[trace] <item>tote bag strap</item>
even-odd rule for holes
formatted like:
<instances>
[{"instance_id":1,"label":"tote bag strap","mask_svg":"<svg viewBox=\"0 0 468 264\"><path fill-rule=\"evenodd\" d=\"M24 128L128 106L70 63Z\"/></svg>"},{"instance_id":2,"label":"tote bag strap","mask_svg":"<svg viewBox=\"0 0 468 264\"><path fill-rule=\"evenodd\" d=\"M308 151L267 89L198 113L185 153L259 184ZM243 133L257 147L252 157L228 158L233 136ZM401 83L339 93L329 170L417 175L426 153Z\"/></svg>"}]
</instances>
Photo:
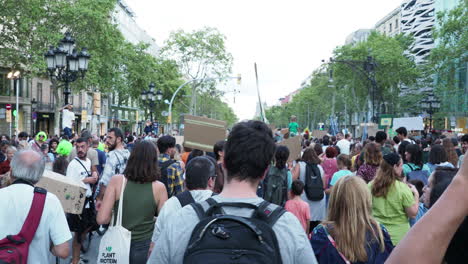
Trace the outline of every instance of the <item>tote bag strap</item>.
<instances>
[{"instance_id":1,"label":"tote bag strap","mask_svg":"<svg viewBox=\"0 0 468 264\"><path fill-rule=\"evenodd\" d=\"M126 179L124 175L122 175L122 185L120 194L119 203L116 219L116 222L114 226L122 226L122 222L123 204L123 199L124 191L126 184ZM114 221L115 211L112 217L111 223L115 222Z\"/></svg>"},{"instance_id":2,"label":"tote bag strap","mask_svg":"<svg viewBox=\"0 0 468 264\"><path fill-rule=\"evenodd\" d=\"M332 237L329 233L326 227L327 226L323 226L324 229L326 233L327 237L333 246L335 248L342 259L346 264L351 264L351 262L340 252L336 246L336 243Z\"/></svg>"}]
</instances>

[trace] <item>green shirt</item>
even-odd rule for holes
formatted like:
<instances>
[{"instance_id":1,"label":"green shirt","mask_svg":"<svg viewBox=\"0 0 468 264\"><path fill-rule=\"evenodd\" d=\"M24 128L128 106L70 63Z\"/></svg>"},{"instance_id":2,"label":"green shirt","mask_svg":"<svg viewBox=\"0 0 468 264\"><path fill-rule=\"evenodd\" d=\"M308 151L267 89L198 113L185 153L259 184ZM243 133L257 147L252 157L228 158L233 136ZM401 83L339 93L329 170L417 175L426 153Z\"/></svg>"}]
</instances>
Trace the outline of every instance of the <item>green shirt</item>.
<instances>
[{"instance_id":1,"label":"green shirt","mask_svg":"<svg viewBox=\"0 0 468 264\"><path fill-rule=\"evenodd\" d=\"M413 194L410 189L404 182L396 181L390 188L386 197L378 197L372 196L372 208L373 216L382 224L386 227L389 232L392 242L396 246L399 242L410 229L408 218L406 214L405 208L411 207L415 203ZM370 191L371 191L373 182L372 180L368 185Z\"/></svg>"},{"instance_id":2,"label":"green shirt","mask_svg":"<svg viewBox=\"0 0 468 264\"><path fill-rule=\"evenodd\" d=\"M297 134L299 126L297 122L291 122L289 125L289 132L292 133Z\"/></svg>"}]
</instances>

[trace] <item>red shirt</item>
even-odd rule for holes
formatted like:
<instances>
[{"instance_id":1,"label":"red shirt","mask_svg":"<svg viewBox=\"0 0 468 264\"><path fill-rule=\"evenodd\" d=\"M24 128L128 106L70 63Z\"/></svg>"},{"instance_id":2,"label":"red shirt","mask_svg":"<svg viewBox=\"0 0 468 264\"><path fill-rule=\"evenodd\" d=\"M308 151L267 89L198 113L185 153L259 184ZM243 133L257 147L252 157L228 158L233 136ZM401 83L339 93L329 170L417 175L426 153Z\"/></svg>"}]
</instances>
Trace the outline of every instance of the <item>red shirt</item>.
<instances>
[{"instance_id":1,"label":"red shirt","mask_svg":"<svg viewBox=\"0 0 468 264\"><path fill-rule=\"evenodd\" d=\"M6 160L0 163L0 175L3 174L8 173L6 172L10 171L10 161L8 160Z\"/></svg>"},{"instance_id":2,"label":"red shirt","mask_svg":"<svg viewBox=\"0 0 468 264\"><path fill-rule=\"evenodd\" d=\"M307 223L311 220L309 204L301 200L288 200L285 205L285 209L295 215L298 219L306 232L307 230Z\"/></svg>"}]
</instances>

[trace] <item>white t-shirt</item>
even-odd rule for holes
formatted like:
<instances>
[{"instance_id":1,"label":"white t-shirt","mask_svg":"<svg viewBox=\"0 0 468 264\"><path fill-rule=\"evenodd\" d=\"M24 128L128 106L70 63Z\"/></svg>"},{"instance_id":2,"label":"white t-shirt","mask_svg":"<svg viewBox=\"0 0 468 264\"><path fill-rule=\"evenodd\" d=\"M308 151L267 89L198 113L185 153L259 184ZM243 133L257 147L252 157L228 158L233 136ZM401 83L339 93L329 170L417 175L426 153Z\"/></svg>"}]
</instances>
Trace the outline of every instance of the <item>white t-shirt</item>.
<instances>
[{"instance_id":1,"label":"white t-shirt","mask_svg":"<svg viewBox=\"0 0 468 264\"><path fill-rule=\"evenodd\" d=\"M173 196L164 203L164 205L158 215L153 234L152 238L152 242L156 242L160 235L162 231L165 227L170 221L171 217L175 212L179 211L182 207L177 197ZM195 202L199 202L204 201L211 197L214 193L210 190L194 190L190 192Z\"/></svg>"},{"instance_id":2,"label":"white t-shirt","mask_svg":"<svg viewBox=\"0 0 468 264\"><path fill-rule=\"evenodd\" d=\"M63 109L62 112L62 127L65 128L65 127L72 128L73 120L75 120L75 116L73 112L68 110L69 109Z\"/></svg>"},{"instance_id":3,"label":"white t-shirt","mask_svg":"<svg viewBox=\"0 0 468 264\"><path fill-rule=\"evenodd\" d=\"M72 238L63 209L57 197L48 191L41 220L32 242L29 248L28 263L49 263L50 241L56 246L64 243ZM0 240L9 235L14 235L19 233L28 214L31 206L34 193L32 186L25 184L14 184L0 190Z\"/></svg>"},{"instance_id":4,"label":"white t-shirt","mask_svg":"<svg viewBox=\"0 0 468 264\"><path fill-rule=\"evenodd\" d=\"M350 153L350 148L351 142L345 139L341 139L343 140L338 141L336 145L340 149L340 153L343 154L349 155Z\"/></svg>"},{"instance_id":5,"label":"white t-shirt","mask_svg":"<svg viewBox=\"0 0 468 264\"><path fill-rule=\"evenodd\" d=\"M81 163L83 164L85 168L75 159L71 160L69 164L66 172L66 176L74 179L78 181L81 181L87 177L88 177L88 173L91 174L91 162L87 157L85 161L80 159ZM85 184L86 186L87 191L86 192L86 196L89 197L92 195L92 191L90 185L91 184Z\"/></svg>"}]
</instances>

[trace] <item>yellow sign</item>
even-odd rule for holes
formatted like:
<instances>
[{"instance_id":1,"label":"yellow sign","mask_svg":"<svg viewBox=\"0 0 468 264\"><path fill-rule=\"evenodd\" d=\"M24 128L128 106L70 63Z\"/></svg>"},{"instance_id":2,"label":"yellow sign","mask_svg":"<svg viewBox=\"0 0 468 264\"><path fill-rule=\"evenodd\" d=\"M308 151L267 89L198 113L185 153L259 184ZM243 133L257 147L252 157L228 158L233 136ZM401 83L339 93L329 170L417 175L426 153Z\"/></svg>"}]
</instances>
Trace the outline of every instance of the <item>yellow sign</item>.
<instances>
[{"instance_id":1,"label":"yellow sign","mask_svg":"<svg viewBox=\"0 0 468 264\"><path fill-rule=\"evenodd\" d=\"M81 115L81 120L82 122L86 122L88 121L87 110L82 110Z\"/></svg>"},{"instance_id":2,"label":"yellow sign","mask_svg":"<svg viewBox=\"0 0 468 264\"><path fill-rule=\"evenodd\" d=\"M12 122L11 111L12 110L6 110L6 122L11 123Z\"/></svg>"},{"instance_id":3,"label":"yellow sign","mask_svg":"<svg viewBox=\"0 0 468 264\"><path fill-rule=\"evenodd\" d=\"M380 124L380 126L391 126L392 124L392 118L382 118Z\"/></svg>"}]
</instances>

